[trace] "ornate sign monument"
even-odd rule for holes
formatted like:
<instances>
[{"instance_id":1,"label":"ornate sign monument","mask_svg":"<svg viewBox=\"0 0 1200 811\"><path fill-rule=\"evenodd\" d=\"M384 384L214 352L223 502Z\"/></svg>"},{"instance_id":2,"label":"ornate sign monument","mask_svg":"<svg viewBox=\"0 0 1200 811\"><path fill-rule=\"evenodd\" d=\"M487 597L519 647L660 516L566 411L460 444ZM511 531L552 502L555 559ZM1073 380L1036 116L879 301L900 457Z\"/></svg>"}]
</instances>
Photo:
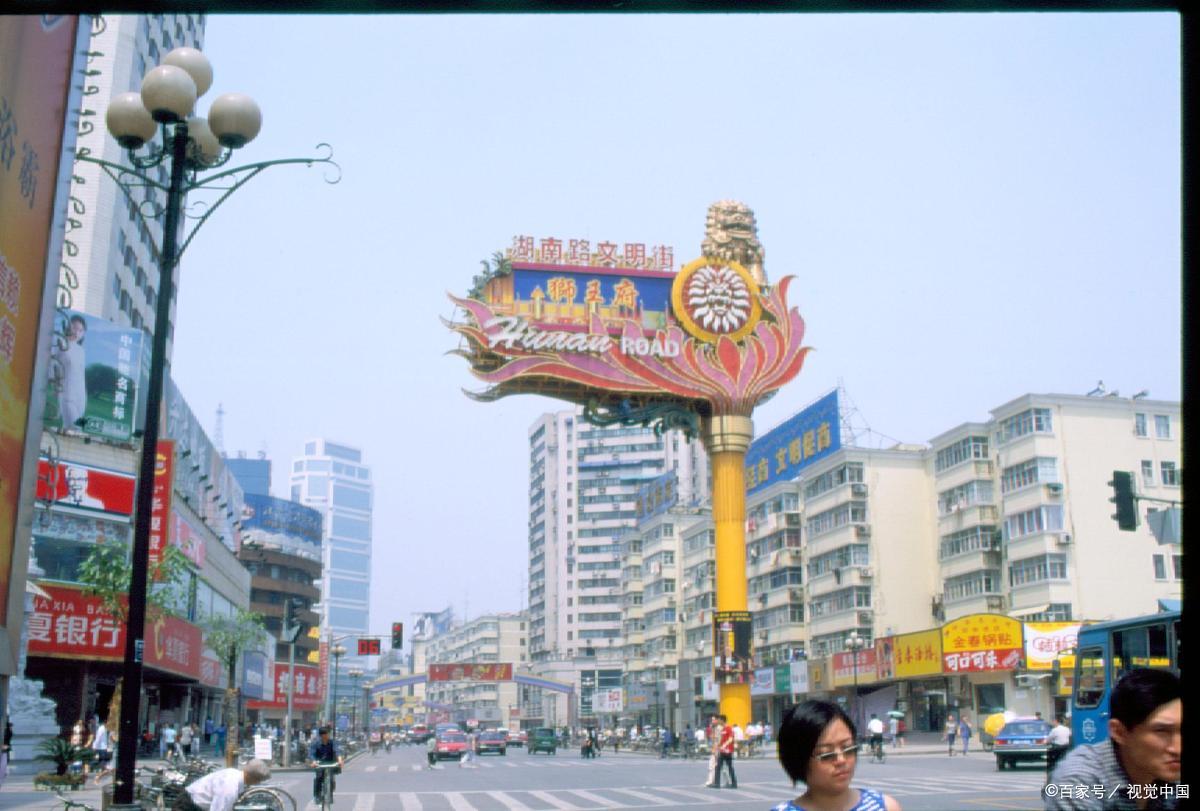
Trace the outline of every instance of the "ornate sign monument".
<instances>
[{"instance_id":1,"label":"ornate sign monument","mask_svg":"<svg viewBox=\"0 0 1200 811\"><path fill-rule=\"evenodd\" d=\"M585 406L585 415L593 424L654 424L656 431L679 428L690 437L700 436L710 456L713 483L712 510L715 527L717 604L714 619L714 640L728 640L713 665L721 687L721 710L731 722L746 726L751 716L748 637L747 584L745 573L745 455L753 437L752 412L755 406L798 374L808 350L801 346L805 324L796 310L787 308L786 294L792 277L768 285L752 210L735 201L721 201L709 207L701 257L673 273L673 250L627 243L621 253L613 243L546 239L536 248L531 237L517 237L511 250L496 257L466 298L450 297L468 315L464 322L446 324L466 340L459 353L488 388L468 395L485 402L518 393L537 393Z\"/></svg>"}]
</instances>

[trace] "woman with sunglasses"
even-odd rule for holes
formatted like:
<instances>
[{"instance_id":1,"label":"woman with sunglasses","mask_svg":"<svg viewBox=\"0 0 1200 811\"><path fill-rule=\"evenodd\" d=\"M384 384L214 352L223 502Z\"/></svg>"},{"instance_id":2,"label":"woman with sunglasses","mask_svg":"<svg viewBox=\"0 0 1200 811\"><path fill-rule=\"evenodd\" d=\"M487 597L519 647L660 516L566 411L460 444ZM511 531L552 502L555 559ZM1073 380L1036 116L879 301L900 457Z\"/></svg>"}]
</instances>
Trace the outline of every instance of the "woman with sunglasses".
<instances>
[{"instance_id":1,"label":"woman with sunglasses","mask_svg":"<svg viewBox=\"0 0 1200 811\"><path fill-rule=\"evenodd\" d=\"M782 766L793 782L804 782L807 791L793 800L776 806L771 811L901 811L901 806L895 799L874 790L852 788L850 784L856 768L859 747L854 723L837 704L810 699L787 710L777 736L778 756Z\"/></svg>"}]
</instances>

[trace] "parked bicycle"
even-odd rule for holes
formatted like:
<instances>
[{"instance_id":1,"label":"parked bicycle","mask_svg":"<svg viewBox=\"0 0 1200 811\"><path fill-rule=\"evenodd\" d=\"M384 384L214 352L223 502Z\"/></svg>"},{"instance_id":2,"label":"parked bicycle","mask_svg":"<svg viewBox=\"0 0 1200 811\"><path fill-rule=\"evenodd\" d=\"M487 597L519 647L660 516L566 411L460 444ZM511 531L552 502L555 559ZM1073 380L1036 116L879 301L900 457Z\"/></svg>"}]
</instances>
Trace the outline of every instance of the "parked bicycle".
<instances>
[{"instance_id":1,"label":"parked bicycle","mask_svg":"<svg viewBox=\"0 0 1200 811\"><path fill-rule=\"evenodd\" d=\"M54 792L58 798L63 804L63 811L99 811L95 807L72 799L64 795L57 789Z\"/></svg>"}]
</instances>

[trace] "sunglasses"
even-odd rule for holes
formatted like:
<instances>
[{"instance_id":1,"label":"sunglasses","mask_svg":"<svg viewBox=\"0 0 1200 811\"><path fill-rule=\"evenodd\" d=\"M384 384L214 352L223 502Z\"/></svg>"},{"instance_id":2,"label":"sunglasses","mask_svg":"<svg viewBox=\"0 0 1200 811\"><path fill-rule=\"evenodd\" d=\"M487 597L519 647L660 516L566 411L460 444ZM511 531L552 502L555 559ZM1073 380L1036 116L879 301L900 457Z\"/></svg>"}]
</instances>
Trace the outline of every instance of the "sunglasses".
<instances>
[{"instance_id":1,"label":"sunglasses","mask_svg":"<svg viewBox=\"0 0 1200 811\"><path fill-rule=\"evenodd\" d=\"M841 749L837 749L819 754L814 754L813 758L822 763L834 762L840 754L847 759L855 758L859 751L860 747L857 743Z\"/></svg>"}]
</instances>

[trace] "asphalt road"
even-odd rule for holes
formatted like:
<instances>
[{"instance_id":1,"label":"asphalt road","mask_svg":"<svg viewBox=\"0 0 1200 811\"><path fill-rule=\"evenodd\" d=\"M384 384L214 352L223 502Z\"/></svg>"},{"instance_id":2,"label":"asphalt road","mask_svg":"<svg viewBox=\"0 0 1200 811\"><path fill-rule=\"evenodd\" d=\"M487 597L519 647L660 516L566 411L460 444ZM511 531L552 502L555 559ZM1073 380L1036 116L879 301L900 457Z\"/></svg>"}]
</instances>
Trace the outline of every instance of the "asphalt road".
<instances>
[{"instance_id":1,"label":"asphalt road","mask_svg":"<svg viewBox=\"0 0 1200 811\"><path fill-rule=\"evenodd\" d=\"M686 808L702 806L733 811L762 811L798 793L774 759L760 758L736 761L739 789L705 789L706 762L621 754L583 761L575 751L560 750L556 756L531 755L514 748L505 757L489 755L464 764L447 761L430 770L421 747L401 747L388 754L364 755L350 763L337 782L336 811L573 811L608 809ZM883 764L861 763L854 784L879 789L897 798L906 811L965 811L1040 809L1044 771L1031 767L998 773L992 756L981 753L967 758L931 754L894 757ZM311 776L281 773L278 780L302 805L311 794Z\"/></svg>"},{"instance_id":2,"label":"asphalt road","mask_svg":"<svg viewBox=\"0 0 1200 811\"><path fill-rule=\"evenodd\" d=\"M605 809L674 809L698 807L736 811L763 811L797 794L775 759L767 757L736 761L739 789L705 789L706 761L663 760L639 754L606 754L597 759L582 760L576 751L559 750L557 756L530 755L517 747L504 757L489 755L470 763L445 762L430 770L426 763L424 747L413 746L352 760L337 781L336 811L598 811ZM883 764L859 763L854 785L879 789L895 797L906 811L970 811L1040 809L1044 771L1031 766L998 773L993 757L983 752L951 759L942 754L909 754L893 757ZM30 791L11 781L0 792L0 809L19 811L46 811L62 807L51 794ZM311 811L311 772L277 772L271 782L288 790L298 800L298 808ZM92 788L72 795L99 808L99 791Z\"/></svg>"}]
</instances>

